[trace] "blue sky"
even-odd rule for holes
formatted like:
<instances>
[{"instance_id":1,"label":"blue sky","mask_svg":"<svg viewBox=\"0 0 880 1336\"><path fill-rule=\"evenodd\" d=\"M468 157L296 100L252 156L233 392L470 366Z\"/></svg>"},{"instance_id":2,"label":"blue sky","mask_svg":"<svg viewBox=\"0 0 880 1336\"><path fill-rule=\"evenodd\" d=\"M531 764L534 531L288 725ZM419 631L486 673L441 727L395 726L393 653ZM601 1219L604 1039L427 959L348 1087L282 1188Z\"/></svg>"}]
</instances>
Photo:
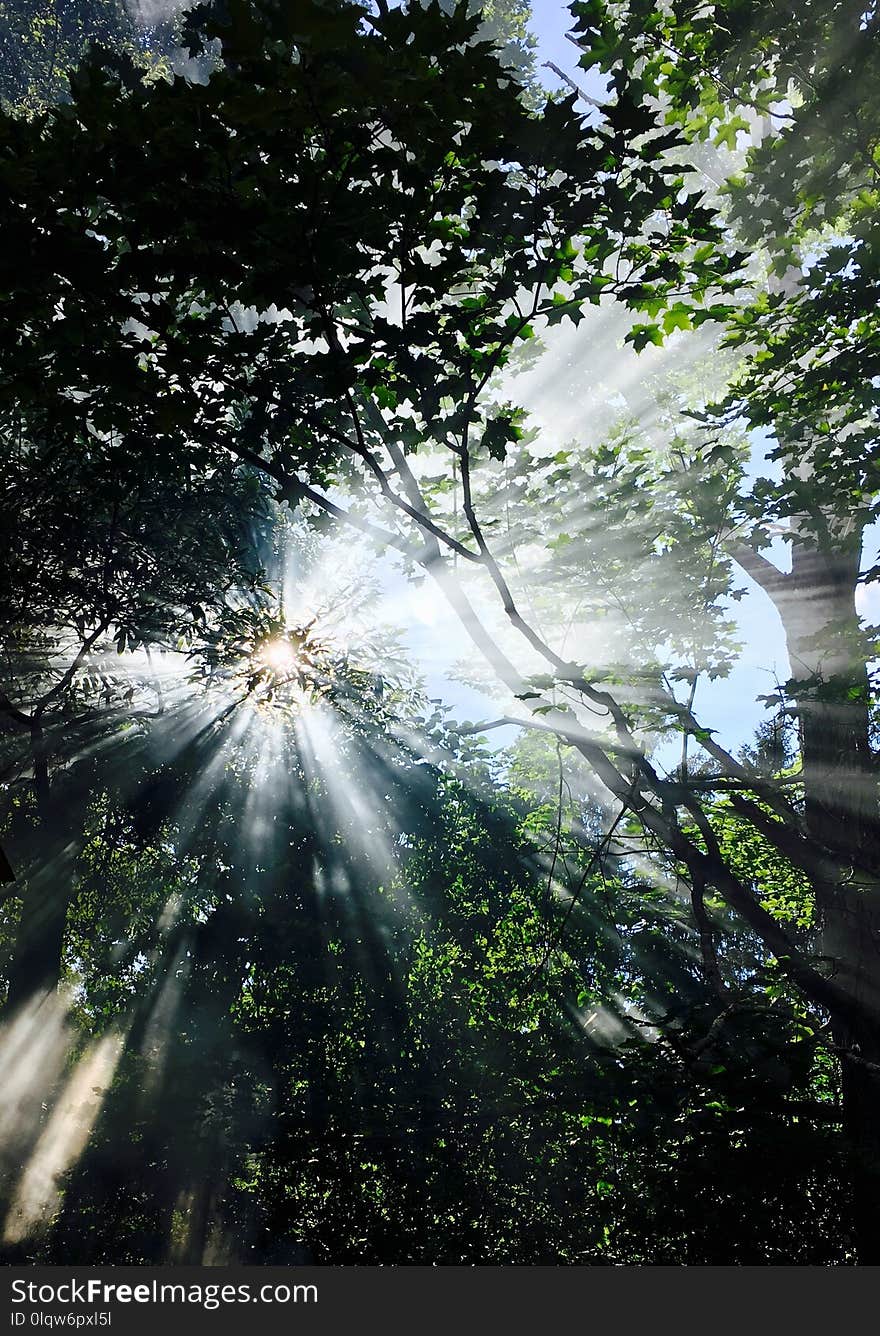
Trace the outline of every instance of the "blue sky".
<instances>
[{"instance_id":1,"label":"blue sky","mask_svg":"<svg viewBox=\"0 0 880 1336\"><path fill-rule=\"evenodd\" d=\"M564 71L574 76L576 71L578 54L574 46L563 35L572 25L572 18L566 6L554 0L536 0L532 5L532 18L531 29L538 41L538 57L539 65L551 60ZM542 79L550 86L556 81L550 71L542 70Z\"/></svg>"}]
</instances>

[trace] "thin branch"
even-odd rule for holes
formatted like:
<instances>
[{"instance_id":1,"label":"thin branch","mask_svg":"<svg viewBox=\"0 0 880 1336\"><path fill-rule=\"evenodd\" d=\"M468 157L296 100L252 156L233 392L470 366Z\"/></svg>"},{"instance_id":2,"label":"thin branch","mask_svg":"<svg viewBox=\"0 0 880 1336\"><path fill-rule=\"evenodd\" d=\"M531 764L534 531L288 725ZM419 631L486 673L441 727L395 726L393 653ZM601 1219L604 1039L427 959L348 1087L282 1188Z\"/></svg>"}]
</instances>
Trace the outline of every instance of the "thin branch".
<instances>
[{"instance_id":1,"label":"thin branch","mask_svg":"<svg viewBox=\"0 0 880 1336\"><path fill-rule=\"evenodd\" d=\"M734 792L730 798L731 807L758 830L763 835L793 864L807 874L814 882L830 884L852 881L857 868L852 863L844 864L816 852L812 842L775 819L755 803ZM860 869L870 874L870 869Z\"/></svg>"},{"instance_id":2,"label":"thin branch","mask_svg":"<svg viewBox=\"0 0 880 1336\"><path fill-rule=\"evenodd\" d=\"M295 478L291 478L285 470L237 443L225 442L225 448L243 462L265 474L279 484L278 497L291 503L307 500L341 523L359 530L380 544L393 547L412 560L420 561L421 554L407 541L395 533L340 507L315 489Z\"/></svg>"},{"instance_id":3,"label":"thin branch","mask_svg":"<svg viewBox=\"0 0 880 1336\"><path fill-rule=\"evenodd\" d=\"M691 903L699 938L703 971L707 982L719 998L725 997L727 992L718 963L713 926L705 906L705 883L701 869L697 868L696 874L691 876Z\"/></svg>"},{"instance_id":4,"label":"thin branch","mask_svg":"<svg viewBox=\"0 0 880 1336\"><path fill-rule=\"evenodd\" d=\"M551 61L546 61L543 67L551 70L561 79L584 101L595 108L603 110L603 104L585 93L576 82L557 65Z\"/></svg>"},{"instance_id":5,"label":"thin branch","mask_svg":"<svg viewBox=\"0 0 880 1336\"><path fill-rule=\"evenodd\" d=\"M525 989L525 996L531 992L539 976L546 967L552 954L560 947L569 922L590 875L600 860L608 851L615 832L628 809L628 804L624 803L611 825L595 849L572 895L555 938L548 940L544 953Z\"/></svg>"},{"instance_id":6,"label":"thin branch","mask_svg":"<svg viewBox=\"0 0 880 1336\"><path fill-rule=\"evenodd\" d=\"M111 619L108 614L99 623L97 627L83 642L73 661L55 686L41 698L34 712L33 722L38 722L44 713L47 706L63 692L73 679L80 666L97 641L108 629Z\"/></svg>"}]
</instances>

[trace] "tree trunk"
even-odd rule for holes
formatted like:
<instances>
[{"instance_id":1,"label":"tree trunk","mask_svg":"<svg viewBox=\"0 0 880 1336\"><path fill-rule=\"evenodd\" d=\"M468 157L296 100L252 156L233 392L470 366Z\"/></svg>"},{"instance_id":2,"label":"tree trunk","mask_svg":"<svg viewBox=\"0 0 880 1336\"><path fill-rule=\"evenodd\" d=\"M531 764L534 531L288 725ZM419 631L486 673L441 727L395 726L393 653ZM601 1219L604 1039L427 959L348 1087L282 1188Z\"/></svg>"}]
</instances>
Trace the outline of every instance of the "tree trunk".
<instances>
[{"instance_id":1,"label":"tree trunk","mask_svg":"<svg viewBox=\"0 0 880 1336\"><path fill-rule=\"evenodd\" d=\"M833 1029L841 1050L843 1116L852 1199L853 1231L857 1260L862 1265L880 1265L880 1024L870 1020L860 1027L837 1023ZM864 962L873 964L876 978L878 932L875 924Z\"/></svg>"},{"instance_id":2,"label":"tree trunk","mask_svg":"<svg viewBox=\"0 0 880 1336\"><path fill-rule=\"evenodd\" d=\"M825 967L857 1004L860 1020L832 1018L834 1040L841 1053L844 1121L852 1186L854 1238L860 1264L880 1264L880 875L880 841L876 773L869 740L869 689L865 650L854 601L859 569L860 533L831 554L803 540L793 542L792 572L773 594L786 634L792 677L790 691L799 725L804 787L806 833L821 846L848 857L854 867L851 881L815 886Z\"/></svg>"},{"instance_id":3,"label":"tree trunk","mask_svg":"<svg viewBox=\"0 0 880 1336\"><path fill-rule=\"evenodd\" d=\"M777 603L786 633L801 740L807 833L827 847L844 847L856 862L865 862L876 871L879 859L876 775L869 740L869 689L865 649L854 601L859 570L860 542L849 542L844 551L830 555L807 543L793 543L791 576Z\"/></svg>"}]
</instances>

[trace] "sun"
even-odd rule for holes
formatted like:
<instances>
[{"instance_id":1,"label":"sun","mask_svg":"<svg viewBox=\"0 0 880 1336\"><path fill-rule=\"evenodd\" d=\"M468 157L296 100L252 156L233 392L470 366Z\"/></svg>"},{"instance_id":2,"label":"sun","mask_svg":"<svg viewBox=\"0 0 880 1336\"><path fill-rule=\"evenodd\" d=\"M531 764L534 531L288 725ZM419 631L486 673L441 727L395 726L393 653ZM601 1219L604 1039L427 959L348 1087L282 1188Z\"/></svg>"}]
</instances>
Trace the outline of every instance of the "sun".
<instances>
[{"instance_id":1,"label":"sun","mask_svg":"<svg viewBox=\"0 0 880 1336\"><path fill-rule=\"evenodd\" d=\"M298 713L316 704L318 700L331 693L338 676L338 661L331 646L313 634L313 626L280 625L277 621L261 636L256 636L246 648L246 656L237 661L235 671L246 683L247 692L259 704L292 709Z\"/></svg>"},{"instance_id":2,"label":"sun","mask_svg":"<svg viewBox=\"0 0 880 1336\"><path fill-rule=\"evenodd\" d=\"M276 637L266 642L260 649L259 658L261 662L275 673L281 675L293 672L297 663L297 655L290 641L283 637Z\"/></svg>"}]
</instances>

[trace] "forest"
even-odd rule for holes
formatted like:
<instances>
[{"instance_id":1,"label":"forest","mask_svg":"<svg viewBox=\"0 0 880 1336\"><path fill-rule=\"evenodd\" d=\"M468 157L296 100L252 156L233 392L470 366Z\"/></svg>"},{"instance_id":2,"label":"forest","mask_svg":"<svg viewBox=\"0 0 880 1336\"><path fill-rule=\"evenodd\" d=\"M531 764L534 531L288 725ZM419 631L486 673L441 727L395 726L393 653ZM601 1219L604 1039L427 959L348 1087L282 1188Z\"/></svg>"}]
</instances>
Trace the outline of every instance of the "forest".
<instances>
[{"instance_id":1,"label":"forest","mask_svg":"<svg viewBox=\"0 0 880 1336\"><path fill-rule=\"evenodd\" d=\"M12 1265L850 1266L880 1264L880 833L876 640L880 627L880 7L866 0L386 0L0 0L0 1256Z\"/></svg>"}]
</instances>

